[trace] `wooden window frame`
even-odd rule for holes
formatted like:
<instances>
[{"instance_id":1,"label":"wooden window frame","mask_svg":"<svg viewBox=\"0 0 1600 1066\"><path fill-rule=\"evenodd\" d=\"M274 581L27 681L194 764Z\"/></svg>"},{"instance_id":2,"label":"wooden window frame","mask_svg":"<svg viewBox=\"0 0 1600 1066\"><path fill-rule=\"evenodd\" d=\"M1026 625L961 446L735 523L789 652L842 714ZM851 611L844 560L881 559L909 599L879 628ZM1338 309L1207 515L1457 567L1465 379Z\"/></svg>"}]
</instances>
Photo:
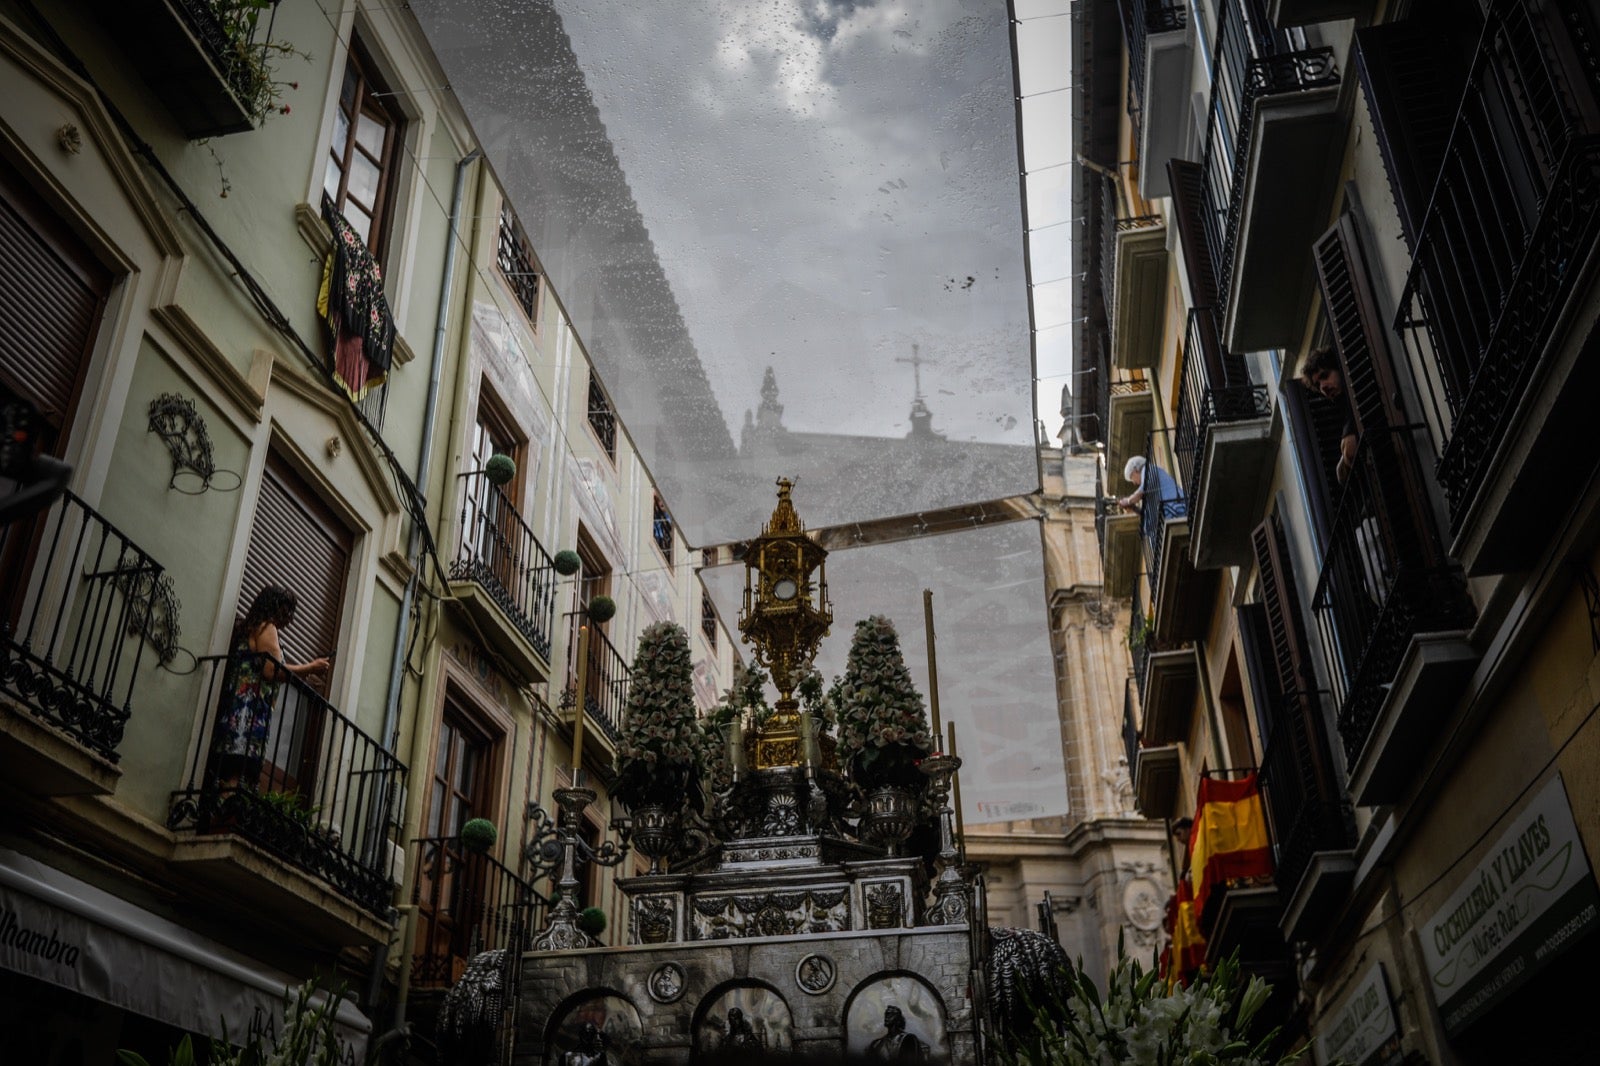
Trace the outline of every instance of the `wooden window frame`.
<instances>
[{"instance_id":1,"label":"wooden window frame","mask_svg":"<svg viewBox=\"0 0 1600 1066\"><path fill-rule=\"evenodd\" d=\"M652 539L658 551L669 565L674 562L675 523L659 492L652 492L652 512L651 527Z\"/></svg>"},{"instance_id":2,"label":"wooden window frame","mask_svg":"<svg viewBox=\"0 0 1600 1066\"><path fill-rule=\"evenodd\" d=\"M341 71L333 104L336 111L344 112L343 85L351 70L355 71L357 83L344 145L340 146L331 141L325 157L321 192L341 215L345 214L351 165L357 151L371 159L371 155L358 146L357 133L359 118L370 103L386 122L384 142L379 158L375 160L379 174L366 245L380 263L387 248L394 196L395 179L407 118L392 102L393 96L359 38L354 38ZM337 166L339 177L336 192L327 192L328 167Z\"/></svg>"},{"instance_id":3,"label":"wooden window frame","mask_svg":"<svg viewBox=\"0 0 1600 1066\"><path fill-rule=\"evenodd\" d=\"M718 645L717 636L717 617L714 605L708 593L702 590L701 603L701 616L700 623L702 633L711 649L715 651Z\"/></svg>"}]
</instances>

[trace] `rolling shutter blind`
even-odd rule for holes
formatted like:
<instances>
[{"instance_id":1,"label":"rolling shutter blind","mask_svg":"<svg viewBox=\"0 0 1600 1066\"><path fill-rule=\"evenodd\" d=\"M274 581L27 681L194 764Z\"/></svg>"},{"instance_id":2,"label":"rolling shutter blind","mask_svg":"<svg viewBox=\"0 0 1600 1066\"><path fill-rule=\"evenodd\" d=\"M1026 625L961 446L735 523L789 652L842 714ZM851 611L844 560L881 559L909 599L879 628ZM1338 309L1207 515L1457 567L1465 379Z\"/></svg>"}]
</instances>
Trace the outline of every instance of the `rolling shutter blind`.
<instances>
[{"instance_id":1,"label":"rolling shutter blind","mask_svg":"<svg viewBox=\"0 0 1600 1066\"><path fill-rule=\"evenodd\" d=\"M58 453L70 418L82 371L109 288L109 275L48 216L44 208L13 174L0 167L0 383L35 406L55 432L45 446Z\"/></svg>"},{"instance_id":2,"label":"rolling shutter blind","mask_svg":"<svg viewBox=\"0 0 1600 1066\"><path fill-rule=\"evenodd\" d=\"M351 535L334 520L296 476L270 462L263 476L241 584L238 615L243 618L256 594L269 583L293 590L299 600L293 623L280 632L280 643L288 660L300 662L333 652L337 646L342 599L351 548Z\"/></svg>"},{"instance_id":3,"label":"rolling shutter blind","mask_svg":"<svg viewBox=\"0 0 1600 1066\"><path fill-rule=\"evenodd\" d=\"M1299 598L1289 557L1287 543L1279 518L1274 511L1252 532L1252 542L1258 566L1261 602L1265 610L1279 691L1286 694L1313 690L1315 686L1314 672L1311 667L1308 644L1301 620Z\"/></svg>"},{"instance_id":4,"label":"rolling shutter blind","mask_svg":"<svg viewBox=\"0 0 1600 1066\"><path fill-rule=\"evenodd\" d=\"M1467 70L1456 35L1477 29L1472 5L1461 5L1460 19L1472 21L1472 26L1441 27L1434 21L1407 20L1363 29L1356 33L1357 67L1407 242L1413 252L1438 174L1465 84Z\"/></svg>"}]
</instances>

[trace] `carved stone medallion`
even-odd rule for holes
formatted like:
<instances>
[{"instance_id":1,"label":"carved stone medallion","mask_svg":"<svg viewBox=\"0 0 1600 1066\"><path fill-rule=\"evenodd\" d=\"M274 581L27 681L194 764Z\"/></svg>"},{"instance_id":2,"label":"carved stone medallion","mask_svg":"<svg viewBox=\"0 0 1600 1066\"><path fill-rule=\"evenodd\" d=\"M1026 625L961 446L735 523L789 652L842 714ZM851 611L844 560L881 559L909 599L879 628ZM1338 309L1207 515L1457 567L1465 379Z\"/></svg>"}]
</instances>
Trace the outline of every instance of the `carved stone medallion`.
<instances>
[{"instance_id":1,"label":"carved stone medallion","mask_svg":"<svg viewBox=\"0 0 1600 1066\"><path fill-rule=\"evenodd\" d=\"M683 995L686 985L685 973L677 963L668 962L657 967L650 975L647 982L647 989L651 998L661 1003L672 1003Z\"/></svg>"},{"instance_id":2,"label":"carved stone medallion","mask_svg":"<svg viewBox=\"0 0 1600 1066\"><path fill-rule=\"evenodd\" d=\"M837 969L832 959L824 955L813 953L805 956L798 962L795 972L796 983L805 992L812 995L821 995L833 987L837 977Z\"/></svg>"}]
</instances>

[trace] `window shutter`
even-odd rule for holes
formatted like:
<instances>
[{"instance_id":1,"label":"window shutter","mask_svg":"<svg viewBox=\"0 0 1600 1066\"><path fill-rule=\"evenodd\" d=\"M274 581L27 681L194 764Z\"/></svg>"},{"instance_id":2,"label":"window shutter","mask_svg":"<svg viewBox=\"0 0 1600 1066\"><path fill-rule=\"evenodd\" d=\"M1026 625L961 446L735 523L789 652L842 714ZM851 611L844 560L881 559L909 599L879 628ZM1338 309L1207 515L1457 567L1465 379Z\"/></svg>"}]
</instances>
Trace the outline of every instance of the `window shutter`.
<instances>
[{"instance_id":1,"label":"window shutter","mask_svg":"<svg viewBox=\"0 0 1600 1066\"><path fill-rule=\"evenodd\" d=\"M1218 303L1219 291L1214 261L1206 238L1204 221L1207 208L1204 186L1204 171L1201 164L1175 158L1168 163L1169 177L1178 230L1184 253L1183 257L1195 307L1211 307Z\"/></svg>"},{"instance_id":2,"label":"window shutter","mask_svg":"<svg viewBox=\"0 0 1600 1066\"><path fill-rule=\"evenodd\" d=\"M1347 395L1369 459L1382 473L1375 484L1381 506L1377 518L1399 562L1432 565L1438 561L1431 550L1433 518L1426 485L1403 426L1407 424L1398 374L1354 219L1346 213L1313 245L1313 255L1329 324L1343 369Z\"/></svg>"},{"instance_id":3,"label":"window shutter","mask_svg":"<svg viewBox=\"0 0 1600 1066\"><path fill-rule=\"evenodd\" d=\"M1459 35L1475 30L1459 21L1473 18L1468 5L1457 5L1461 10L1455 28L1441 26L1437 21L1412 19L1363 29L1356 33L1357 68L1409 248L1415 252L1417 237L1437 178L1466 79Z\"/></svg>"},{"instance_id":4,"label":"window shutter","mask_svg":"<svg viewBox=\"0 0 1600 1066\"><path fill-rule=\"evenodd\" d=\"M1251 534L1258 568L1261 601L1266 613L1275 670L1280 693L1311 692L1315 687L1314 673L1311 667L1308 644L1300 615L1300 605L1286 540L1278 515L1274 511Z\"/></svg>"},{"instance_id":5,"label":"window shutter","mask_svg":"<svg viewBox=\"0 0 1600 1066\"><path fill-rule=\"evenodd\" d=\"M1330 541L1333 516L1341 488L1336 475L1339 442L1344 424L1344 411L1341 405L1331 402L1308 390L1296 380L1290 380L1281 388L1282 406L1292 430L1294 451L1302 475L1307 485L1308 509L1321 544Z\"/></svg>"},{"instance_id":6,"label":"window shutter","mask_svg":"<svg viewBox=\"0 0 1600 1066\"><path fill-rule=\"evenodd\" d=\"M48 214L16 177L0 168L0 383L35 406L54 432L45 447L59 454L109 285L109 276Z\"/></svg>"},{"instance_id":7,"label":"window shutter","mask_svg":"<svg viewBox=\"0 0 1600 1066\"><path fill-rule=\"evenodd\" d=\"M292 661L304 661L334 652L337 646L342 599L351 548L351 537L296 476L270 462L263 476L240 589L238 616L243 617L257 593L269 583L293 590L299 600L293 623L279 634L284 654Z\"/></svg>"}]
</instances>

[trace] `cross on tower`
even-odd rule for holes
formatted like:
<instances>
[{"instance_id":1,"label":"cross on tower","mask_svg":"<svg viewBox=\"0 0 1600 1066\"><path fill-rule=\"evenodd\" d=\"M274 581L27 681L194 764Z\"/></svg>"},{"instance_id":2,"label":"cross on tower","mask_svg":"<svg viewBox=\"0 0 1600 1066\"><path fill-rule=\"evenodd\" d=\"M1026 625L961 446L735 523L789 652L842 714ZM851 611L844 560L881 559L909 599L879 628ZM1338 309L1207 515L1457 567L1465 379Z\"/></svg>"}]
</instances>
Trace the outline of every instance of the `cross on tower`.
<instances>
[{"instance_id":1,"label":"cross on tower","mask_svg":"<svg viewBox=\"0 0 1600 1066\"><path fill-rule=\"evenodd\" d=\"M922 401L922 395L920 383L920 368L922 364L937 365L937 361L921 358L919 345L913 343L913 355L909 357L896 357L896 362L905 363L910 363L913 367L914 372L915 400Z\"/></svg>"}]
</instances>

